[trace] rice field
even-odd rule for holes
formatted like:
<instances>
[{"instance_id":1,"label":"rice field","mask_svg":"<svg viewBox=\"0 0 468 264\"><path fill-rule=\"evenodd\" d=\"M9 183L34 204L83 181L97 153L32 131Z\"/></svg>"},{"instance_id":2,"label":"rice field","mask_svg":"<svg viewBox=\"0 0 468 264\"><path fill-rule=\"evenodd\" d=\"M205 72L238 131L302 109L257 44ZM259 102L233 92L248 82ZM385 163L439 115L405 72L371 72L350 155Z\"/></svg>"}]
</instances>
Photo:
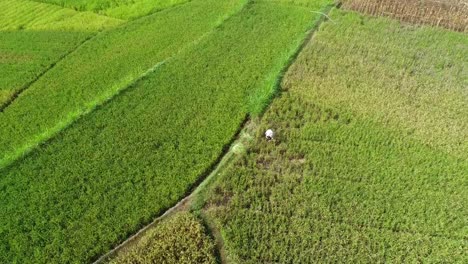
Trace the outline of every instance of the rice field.
<instances>
[{"instance_id":1,"label":"rice field","mask_svg":"<svg viewBox=\"0 0 468 264\"><path fill-rule=\"evenodd\" d=\"M90 32L94 32L117 26L123 22L121 20L98 15L91 12L79 12L66 8L62 8L58 6L25 0L0 0L0 7L2 11L0 14L0 32L7 31L22 31L26 30L45 31L57 31Z\"/></svg>"},{"instance_id":2,"label":"rice field","mask_svg":"<svg viewBox=\"0 0 468 264\"><path fill-rule=\"evenodd\" d=\"M239 9L244 1L235 0L219 1L211 0L209 1L195 1L183 6L140 19L102 33L82 45L31 85L0 114L0 168L13 162L38 145L47 140L82 116L130 86L137 80L159 67L163 63L180 52L185 48L193 45L206 34ZM187 21L186 17L195 17Z\"/></svg>"},{"instance_id":3,"label":"rice field","mask_svg":"<svg viewBox=\"0 0 468 264\"><path fill-rule=\"evenodd\" d=\"M116 18L128 20L137 18L172 7L179 4L189 2L189 0L156 0L158 1L150 0L72 0L34 0L36 1L53 4L73 9L79 11L91 11L103 15Z\"/></svg>"},{"instance_id":4,"label":"rice field","mask_svg":"<svg viewBox=\"0 0 468 264\"><path fill-rule=\"evenodd\" d=\"M102 30L120 25L120 20L99 16L93 13L82 13L50 5L21 0L0 0L0 7L1 11L0 16L0 73L0 111L13 100L15 96L25 89L57 62L74 50L84 42L92 37Z\"/></svg>"},{"instance_id":5,"label":"rice field","mask_svg":"<svg viewBox=\"0 0 468 264\"><path fill-rule=\"evenodd\" d=\"M205 193L205 203L198 207L213 221L221 232L228 263L273 263L362 262L367 263L436 262L463 263L467 261L468 211L466 138L467 110L466 84L465 35L435 28L407 26L385 18L373 18L334 9L330 16L333 22L326 22L315 35L286 74L282 84L283 92L271 104L252 134L253 140L248 151L229 167ZM265 141L263 132L272 127L276 133L275 141ZM446 123L460 128L440 131L438 127L448 127Z\"/></svg>"},{"instance_id":6,"label":"rice field","mask_svg":"<svg viewBox=\"0 0 468 264\"><path fill-rule=\"evenodd\" d=\"M338 4L328 0L76 0L0 0L0 61L0 263L284 263L407 263L468 263L468 92L468 42L461 1L412 1L348 0ZM274 140L265 140L266 129L274 129Z\"/></svg>"},{"instance_id":7,"label":"rice field","mask_svg":"<svg viewBox=\"0 0 468 264\"><path fill-rule=\"evenodd\" d=\"M153 229L145 234L131 246L122 251L107 262L109 264L142 263L179 263L183 264L194 263L203 263L212 264L217 263L215 249L215 245L211 238L207 235L207 231L200 221L189 212L178 213L166 220L160 223Z\"/></svg>"},{"instance_id":8,"label":"rice field","mask_svg":"<svg viewBox=\"0 0 468 264\"><path fill-rule=\"evenodd\" d=\"M0 256L7 261L27 262L87 262L92 261L179 200L199 178L208 171L230 141L247 115L258 112L269 99L274 90L278 75L319 16L302 7L263 2L248 3L197 43L187 48L116 96L79 119L46 143L32 150L29 154L1 170L1 210L7 212L0 220L2 228L0 232L6 243L0 249ZM216 1L221 6L237 7L244 2ZM2 113L18 114L14 107L19 105L19 99ZM34 98L32 87L23 94L23 98ZM208 14L205 3L193 1L193 5L199 5ZM317 2L317 9L325 8L327 1ZM51 95L42 91L41 95Z\"/></svg>"}]
</instances>

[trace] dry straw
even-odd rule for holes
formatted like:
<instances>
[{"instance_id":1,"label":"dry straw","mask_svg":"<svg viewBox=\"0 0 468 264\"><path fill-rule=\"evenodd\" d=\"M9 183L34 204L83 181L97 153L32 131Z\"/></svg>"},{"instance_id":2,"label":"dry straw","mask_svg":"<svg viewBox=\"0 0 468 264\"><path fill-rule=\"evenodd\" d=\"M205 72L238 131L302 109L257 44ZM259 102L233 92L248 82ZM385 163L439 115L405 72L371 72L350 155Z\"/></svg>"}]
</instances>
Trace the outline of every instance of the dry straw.
<instances>
[{"instance_id":1,"label":"dry straw","mask_svg":"<svg viewBox=\"0 0 468 264\"><path fill-rule=\"evenodd\" d=\"M343 7L347 9L353 10L367 14L378 16L386 16L395 18L409 23L430 25L444 27L455 31L468 32L468 0L343 0Z\"/></svg>"}]
</instances>

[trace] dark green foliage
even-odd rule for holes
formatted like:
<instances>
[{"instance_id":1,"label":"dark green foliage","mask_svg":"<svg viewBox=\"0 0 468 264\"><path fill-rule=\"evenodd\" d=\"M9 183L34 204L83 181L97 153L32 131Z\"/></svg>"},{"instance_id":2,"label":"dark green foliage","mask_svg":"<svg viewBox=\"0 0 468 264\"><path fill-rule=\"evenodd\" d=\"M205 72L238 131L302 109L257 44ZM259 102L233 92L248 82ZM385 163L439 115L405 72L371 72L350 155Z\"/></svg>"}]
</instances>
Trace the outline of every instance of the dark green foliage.
<instances>
[{"instance_id":1,"label":"dark green foliage","mask_svg":"<svg viewBox=\"0 0 468 264\"><path fill-rule=\"evenodd\" d=\"M0 219L0 259L7 262L16 261L24 263L84 262L92 260L135 231L178 200L201 175L205 174L233 136L247 114L257 109L271 94L276 77L318 16L307 9L298 7L263 3L250 3L242 11L225 22L198 44L183 52L110 101L76 122L45 145L38 148L23 159L0 171L0 210L4 213ZM96 76L104 72L103 66ZM125 65L134 63L125 60ZM96 78L94 73L87 78Z\"/></svg>"},{"instance_id":2,"label":"dark green foliage","mask_svg":"<svg viewBox=\"0 0 468 264\"><path fill-rule=\"evenodd\" d=\"M190 213L182 212L174 215L160 223L151 229L135 242L130 245L118 253L109 263L114 264L130 263L135 264L157 263L178 264L201 263L212 264L216 263L214 243L206 233L206 231L202 224Z\"/></svg>"}]
</instances>

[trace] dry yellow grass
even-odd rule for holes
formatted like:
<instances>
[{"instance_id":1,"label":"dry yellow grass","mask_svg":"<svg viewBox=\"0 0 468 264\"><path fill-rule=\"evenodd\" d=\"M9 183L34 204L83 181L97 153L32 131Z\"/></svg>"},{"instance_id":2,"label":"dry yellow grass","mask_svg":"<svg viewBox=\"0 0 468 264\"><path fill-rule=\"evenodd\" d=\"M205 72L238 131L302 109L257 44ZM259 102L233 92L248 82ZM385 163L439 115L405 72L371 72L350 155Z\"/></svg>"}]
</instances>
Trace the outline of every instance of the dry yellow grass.
<instances>
[{"instance_id":1,"label":"dry yellow grass","mask_svg":"<svg viewBox=\"0 0 468 264\"><path fill-rule=\"evenodd\" d=\"M343 0L343 6L344 8L376 16L387 16L411 23L445 27L452 30L464 32L468 30L468 0Z\"/></svg>"}]
</instances>

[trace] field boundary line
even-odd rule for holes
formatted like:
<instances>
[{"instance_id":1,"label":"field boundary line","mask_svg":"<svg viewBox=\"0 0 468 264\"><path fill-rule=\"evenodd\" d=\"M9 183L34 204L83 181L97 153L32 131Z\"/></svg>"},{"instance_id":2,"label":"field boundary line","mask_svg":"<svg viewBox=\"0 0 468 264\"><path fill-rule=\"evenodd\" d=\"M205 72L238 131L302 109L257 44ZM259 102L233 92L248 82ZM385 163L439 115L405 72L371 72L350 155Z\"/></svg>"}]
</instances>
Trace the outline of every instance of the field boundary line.
<instances>
[{"instance_id":1,"label":"field boundary line","mask_svg":"<svg viewBox=\"0 0 468 264\"><path fill-rule=\"evenodd\" d=\"M341 4L340 2L336 3L332 3L327 5L319 11L308 10L312 13L322 14L311 23L309 30L306 31L305 35L302 40L299 44L297 48L293 51L284 65L276 77L276 80L273 85L273 89L271 94L267 100L265 106L259 114L258 116L260 117L264 114L271 104L271 102L283 92L282 83L285 75L293 64L297 59L299 55L313 38L320 27L327 19L329 12L334 8L340 8ZM300 9L305 7L299 6ZM298 6L296 5L290 5L293 6Z\"/></svg>"},{"instance_id":2,"label":"field boundary line","mask_svg":"<svg viewBox=\"0 0 468 264\"><path fill-rule=\"evenodd\" d=\"M49 65L41 72L35 77L33 79L22 86L16 91L13 94L7 101L0 105L0 113L4 112L4 110L8 108L21 94L29 88L36 82L40 79L48 72L53 69L53 68L67 57L75 52L81 47L101 33L102 32L97 32L87 37L83 40L74 48L67 52L61 56L54 62Z\"/></svg>"},{"instance_id":3,"label":"field boundary line","mask_svg":"<svg viewBox=\"0 0 468 264\"><path fill-rule=\"evenodd\" d=\"M121 250L132 243L137 240L151 228L155 226L160 222L174 213L179 211L192 202L192 199L196 198L199 193L208 188L217 175L235 158L234 147L239 144L245 146L242 142L245 139L240 135L243 131L248 130L248 124L251 118L247 115L230 142L223 147L223 150L217 159L207 169L192 186L182 199L173 206L163 212L164 213L142 228L136 233L128 238L113 249L92 263L95 264L100 264L116 255ZM321 16L311 26L298 47L292 54L278 75L277 80L273 86L279 87L285 73L296 59L299 54L307 44L321 25L327 19ZM215 236L214 232L220 233L213 230L207 222L212 220L205 214L200 220L201 220L212 238L214 238L216 245L216 252L222 264L226 262L226 252L219 246L224 244L222 237ZM337 5L331 4L325 7L323 11L327 13ZM271 100L275 97L278 89L274 89ZM254 1L247 0L244 7ZM245 135L250 136L248 132ZM319 14L325 15L323 12ZM270 101L267 106L272 102Z\"/></svg>"},{"instance_id":4,"label":"field boundary line","mask_svg":"<svg viewBox=\"0 0 468 264\"><path fill-rule=\"evenodd\" d=\"M77 111L69 113L67 120L63 120L57 123L57 125L49 129L45 132L35 136L33 140L29 144L17 149L11 154L7 155L5 159L0 160L0 170L4 169L14 164L18 160L23 157L24 157L39 146L47 143L76 122L87 115L93 112L100 107L106 104L123 92L133 86L138 82L143 79L149 74L153 72L162 65L167 62L168 58L158 63L138 77L132 80L124 85L114 93L107 97L103 99L98 99L91 103L91 107L83 111Z\"/></svg>"},{"instance_id":5,"label":"field boundary line","mask_svg":"<svg viewBox=\"0 0 468 264\"><path fill-rule=\"evenodd\" d=\"M270 106L273 100L279 96L283 91L282 84L284 77L287 72L297 59L299 55L313 38L320 27L327 19L333 22L328 15L333 8L340 8L341 4L340 2L334 2L336 3L329 4L319 11L309 11L312 13L317 13L321 15L311 24L309 29L296 49L291 54L286 62L278 74L274 83L272 93L265 106L257 118L261 118ZM197 204L192 205L191 210L198 211L200 219L215 243L216 253L219 258L220 263L224 264L228 263L228 254L225 249L225 244L220 230L215 225L213 221L208 214L204 213L201 204L206 200L203 196L198 198ZM201 190L205 190L213 186L216 180L215 177L221 173L219 171L225 168L233 160L225 161L226 164L218 164L224 167L217 167L200 185L195 191L196 196ZM256 125L254 120L250 120L251 122L245 124L241 131L245 131L245 137L253 137L254 133L252 127ZM240 144L247 149L251 148L250 143L242 144L242 138L240 138L233 143L233 148L236 144ZM234 160L237 156L233 156ZM299 6L301 8L305 7Z\"/></svg>"},{"instance_id":6,"label":"field boundary line","mask_svg":"<svg viewBox=\"0 0 468 264\"><path fill-rule=\"evenodd\" d=\"M93 112L100 107L104 106L118 96L133 87L151 73L155 72L159 67L202 42L205 38L211 34L221 26L225 22L240 12L252 0L244 0L243 3L237 11L235 8L233 13L224 18L219 22L214 23L213 28L203 34L198 38L189 43L171 56L159 62L142 74L128 81L113 92L107 94L104 92L101 97L94 100L85 105L86 109L81 111L70 112L65 119L58 122L55 126L40 134L33 136L31 141L4 156L6 158L0 159L0 171L10 166L23 157L24 157L39 146L45 144L54 138L60 133L68 128L80 119Z\"/></svg>"},{"instance_id":7,"label":"field boundary line","mask_svg":"<svg viewBox=\"0 0 468 264\"><path fill-rule=\"evenodd\" d=\"M247 115L236 132L229 142L223 146L223 150L218 157L205 171L192 186L188 188L188 190L182 199L178 201L175 205L165 210L163 214L153 219L153 221L146 225L114 248L110 251L98 258L93 264L100 264L114 256L119 251L139 238L148 230L174 213L178 212L191 202L193 198L197 195L205 188L207 183L213 179L234 157L234 148L242 139L241 134L249 120Z\"/></svg>"},{"instance_id":8,"label":"field boundary line","mask_svg":"<svg viewBox=\"0 0 468 264\"><path fill-rule=\"evenodd\" d=\"M155 8L154 6L151 12L145 15L132 19L124 19L116 17L114 17L101 13L89 10L81 10L75 9L71 7L67 7L59 4L52 3L39 1L40 0L28 0L26 1L37 3L54 6L66 9L72 10L78 13L91 13L100 16L112 19L115 19L123 21L125 23L131 21L139 20L140 19L154 14L180 6L187 4L194 1L195 0L190 0L183 2L175 4L167 8L159 9Z\"/></svg>"}]
</instances>

